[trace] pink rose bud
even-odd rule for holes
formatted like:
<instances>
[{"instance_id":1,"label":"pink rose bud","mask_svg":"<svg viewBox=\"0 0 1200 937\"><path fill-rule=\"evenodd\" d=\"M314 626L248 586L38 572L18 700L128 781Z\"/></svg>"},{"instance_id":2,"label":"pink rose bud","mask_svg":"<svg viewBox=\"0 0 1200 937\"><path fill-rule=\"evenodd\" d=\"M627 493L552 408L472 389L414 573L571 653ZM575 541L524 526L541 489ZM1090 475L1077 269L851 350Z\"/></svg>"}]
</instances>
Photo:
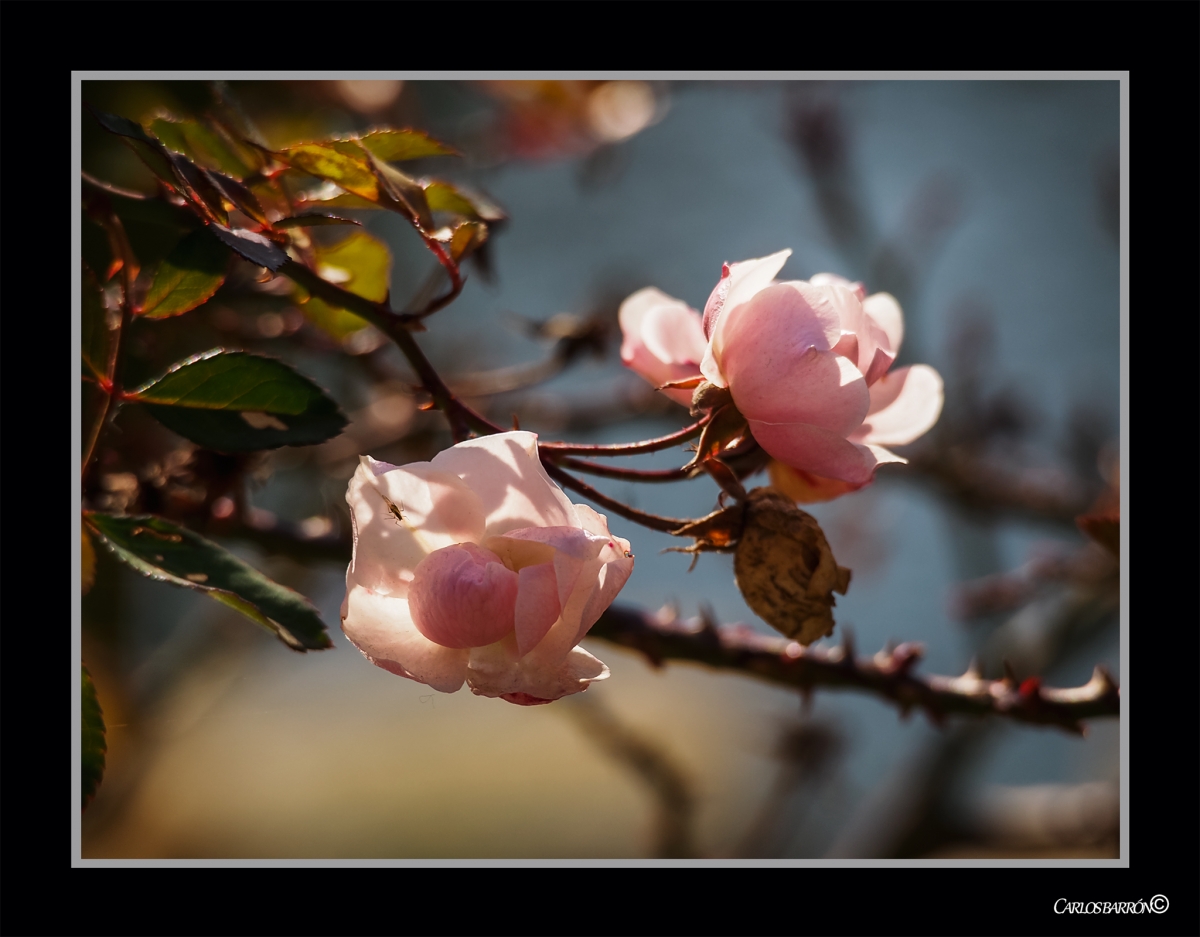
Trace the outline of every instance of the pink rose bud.
<instances>
[{"instance_id":1,"label":"pink rose bud","mask_svg":"<svg viewBox=\"0 0 1200 937\"><path fill-rule=\"evenodd\" d=\"M610 534L605 517L584 505L573 504L545 472L539 460L535 433L511 432L462 442L429 461L397 467L364 456L346 491L354 528L354 546L341 613L343 633L376 665L444 692L455 692L465 681L475 694L530 706L582 691L610 674L606 666L577 645L626 583L634 565L629 543Z\"/></svg>"},{"instance_id":2,"label":"pink rose bud","mask_svg":"<svg viewBox=\"0 0 1200 937\"><path fill-rule=\"evenodd\" d=\"M903 337L903 316L897 301L886 292L867 296L863 286L832 274L818 274L809 281L774 281L792 251L786 250L764 258L723 265L721 278L706 304L702 325L707 341L699 370L710 383L727 388L763 450L799 475L808 500L824 500L869 484L879 464L907 461L884 447L911 443L931 428L940 414L943 400L942 379L932 367L917 365L891 370ZM656 379L623 355L624 361L653 383ZM660 306L684 304L656 292ZM627 344L635 345L622 318ZM625 303L650 292L644 289Z\"/></svg>"}]
</instances>

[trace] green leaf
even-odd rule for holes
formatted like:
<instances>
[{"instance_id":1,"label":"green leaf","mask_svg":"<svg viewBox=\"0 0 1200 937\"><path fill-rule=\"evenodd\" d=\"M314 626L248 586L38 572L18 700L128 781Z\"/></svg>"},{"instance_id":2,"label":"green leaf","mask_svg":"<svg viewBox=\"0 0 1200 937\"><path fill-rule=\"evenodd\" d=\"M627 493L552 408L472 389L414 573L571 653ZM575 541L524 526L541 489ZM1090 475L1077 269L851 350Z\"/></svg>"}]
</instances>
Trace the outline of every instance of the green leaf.
<instances>
[{"instance_id":1,"label":"green leaf","mask_svg":"<svg viewBox=\"0 0 1200 937\"><path fill-rule=\"evenodd\" d=\"M95 117L104 129L114 134L137 140L153 145L154 141L141 125L124 117L106 112L93 109L89 107Z\"/></svg>"},{"instance_id":2,"label":"green leaf","mask_svg":"<svg viewBox=\"0 0 1200 937\"><path fill-rule=\"evenodd\" d=\"M105 130L121 137L156 176L173 189L177 189L179 184L163 145L152 137L138 124L121 116L91 109L94 116Z\"/></svg>"},{"instance_id":3,"label":"green leaf","mask_svg":"<svg viewBox=\"0 0 1200 937\"><path fill-rule=\"evenodd\" d=\"M235 179L218 171L204 170L204 175L225 200L261 225L268 226L270 223L257 198L252 192Z\"/></svg>"},{"instance_id":4,"label":"green leaf","mask_svg":"<svg viewBox=\"0 0 1200 937\"><path fill-rule=\"evenodd\" d=\"M355 220L322 213L307 213L281 219L273 223L273 227L278 229L283 228L337 225L354 225L361 226L361 222Z\"/></svg>"},{"instance_id":5,"label":"green leaf","mask_svg":"<svg viewBox=\"0 0 1200 937\"><path fill-rule=\"evenodd\" d=\"M280 151L277 155L283 162L310 175L331 181L347 191L373 202L379 202L379 186L374 172L363 156L347 155L330 145L318 144L299 144Z\"/></svg>"},{"instance_id":6,"label":"green leaf","mask_svg":"<svg viewBox=\"0 0 1200 937\"><path fill-rule=\"evenodd\" d=\"M314 606L302 595L273 581L220 546L181 526L157 516L125 516L88 512L83 516L90 529L118 559L146 577L202 592L238 611L274 633L291 648L300 651L330 648L332 643Z\"/></svg>"},{"instance_id":7,"label":"green leaf","mask_svg":"<svg viewBox=\"0 0 1200 937\"><path fill-rule=\"evenodd\" d=\"M177 179L176 186L196 207L207 209L207 214L222 224L227 226L228 220L221 193L207 176L204 171L185 157L167 150L166 155L175 171Z\"/></svg>"},{"instance_id":8,"label":"green leaf","mask_svg":"<svg viewBox=\"0 0 1200 937\"><path fill-rule=\"evenodd\" d=\"M457 226L454 230L449 245L451 255L455 262L459 262L479 248L487 240L488 230L487 225L479 221L465 221Z\"/></svg>"},{"instance_id":9,"label":"green leaf","mask_svg":"<svg viewBox=\"0 0 1200 937\"><path fill-rule=\"evenodd\" d=\"M162 318L182 314L206 302L224 282L230 254L228 249L207 230L200 229L184 237L159 266L140 310L141 315L151 318Z\"/></svg>"},{"instance_id":10,"label":"green leaf","mask_svg":"<svg viewBox=\"0 0 1200 937\"><path fill-rule=\"evenodd\" d=\"M100 785L106 767L106 730L101 709L94 685L86 666L82 666L81 741L82 809L86 809Z\"/></svg>"},{"instance_id":11,"label":"green leaf","mask_svg":"<svg viewBox=\"0 0 1200 937\"><path fill-rule=\"evenodd\" d=\"M436 179L425 182L424 191L430 208L435 211L446 211L471 219L495 223L508 219L506 213L491 201L476 193L470 193L445 181Z\"/></svg>"},{"instance_id":12,"label":"green leaf","mask_svg":"<svg viewBox=\"0 0 1200 937\"><path fill-rule=\"evenodd\" d=\"M208 228L214 235L244 258L252 263L269 269L274 272L290 259L284 249L263 235L243 229L234 229L211 223Z\"/></svg>"},{"instance_id":13,"label":"green leaf","mask_svg":"<svg viewBox=\"0 0 1200 937\"><path fill-rule=\"evenodd\" d=\"M434 156L451 155L461 155L458 151L422 132L410 129L398 130L384 129L369 132L361 137L362 142L378 158L385 161L401 161Z\"/></svg>"},{"instance_id":14,"label":"green leaf","mask_svg":"<svg viewBox=\"0 0 1200 937\"><path fill-rule=\"evenodd\" d=\"M391 253L385 244L364 231L357 231L332 246L316 246L314 269L319 276L357 295L375 302L383 302L389 294ZM308 318L338 341L366 327L368 323L362 318L347 311L330 305L315 296L300 307Z\"/></svg>"},{"instance_id":15,"label":"green leaf","mask_svg":"<svg viewBox=\"0 0 1200 937\"><path fill-rule=\"evenodd\" d=\"M127 394L126 400L143 404L156 419L175 432L203 446L220 451L253 451L291 445L315 445L339 434L348 422L335 403L321 388L277 359L217 348L178 363L160 377Z\"/></svg>"},{"instance_id":16,"label":"green leaf","mask_svg":"<svg viewBox=\"0 0 1200 937\"><path fill-rule=\"evenodd\" d=\"M241 180L255 172L255 161L253 155L215 128L190 119L178 121L160 118L149 123L149 130L170 149L192 159L200 165Z\"/></svg>"},{"instance_id":17,"label":"green leaf","mask_svg":"<svg viewBox=\"0 0 1200 937\"><path fill-rule=\"evenodd\" d=\"M424 189L416 180L377 158L371 154L372 166L380 183L381 193L387 196L387 201L394 203L396 208L415 222L423 230L432 231L435 227Z\"/></svg>"},{"instance_id":18,"label":"green leaf","mask_svg":"<svg viewBox=\"0 0 1200 937\"><path fill-rule=\"evenodd\" d=\"M92 270L85 264L83 268L81 342L83 363L92 376L98 379L106 378L109 355L114 333L109 327L109 316L103 304L100 286Z\"/></svg>"},{"instance_id":19,"label":"green leaf","mask_svg":"<svg viewBox=\"0 0 1200 937\"><path fill-rule=\"evenodd\" d=\"M363 210L382 210L383 206L377 203L369 201L346 191L331 183L326 182L316 189L297 193L296 201L304 205L326 208L337 208Z\"/></svg>"}]
</instances>

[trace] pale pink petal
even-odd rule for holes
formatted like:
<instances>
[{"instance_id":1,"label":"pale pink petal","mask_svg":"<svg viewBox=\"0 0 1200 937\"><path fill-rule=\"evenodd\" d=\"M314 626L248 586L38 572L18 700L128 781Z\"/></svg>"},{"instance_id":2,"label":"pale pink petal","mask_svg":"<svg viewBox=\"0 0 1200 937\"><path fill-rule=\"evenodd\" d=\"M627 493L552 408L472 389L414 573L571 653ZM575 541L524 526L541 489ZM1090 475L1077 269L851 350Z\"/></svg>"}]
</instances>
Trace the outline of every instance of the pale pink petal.
<instances>
[{"instance_id":1,"label":"pale pink petal","mask_svg":"<svg viewBox=\"0 0 1200 937\"><path fill-rule=\"evenodd\" d=\"M623 335L621 357L624 364L655 386L699 375L699 366L707 347L700 324L699 314L684 303L650 286L626 298L619 311L619 319ZM692 392L685 390L664 391L672 399L685 406L690 405Z\"/></svg>"},{"instance_id":2,"label":"pale pink petal","mask_svg":"<svg viewBox=\"0 0 1200 937\"><path fill-rule=\"evenodd\" d=\"M485 545L496 553L513 570L537 563L553 562L558 584L558 594L564 617L577 624L585 604L572 598L580 590L589 595L600 588L599 576L604 565L618 562L632 570L632 558L628 542L607 534L594 534L581 528L531 528L509 532L504 536L485 539Z\"/></svg>"},{"instance_id":3,"label":"pale pink petal","mask_svg":"<svg viewBox=\"0 0 1200 937\"><path fill-rule=\"evenodd\" d=\"M605 563L599 571L599 586L592 594L581 615L579 627L575 641L581 640L612 603L632 574L634 563L631 555L624 563L620 560ZM617 541L617 550L628 546L627 542Z\"/></svg>"},{"instance_id":4,"label":"pale pink petal","mask_svg":"<svg viewBox=\"0 0 1200 937\"><path fill-rule=\"evenodd\" d=\"M342 628L348 639L373 663L389 671L425 684L439 691L450 693L460 688L466 676L469 651L444 647L430 641L419 632L412 620L408 600L376 594L362 586L356 586L348 590L342 613Z\"/></svg>"},{"instance_id":5,"label":"pale pink petal","mask_svg":"<svg viewBox=\"0 0 1200 937\"><path fill-rule=\"evenodd\" d=\"M479 497L457 476L434 468L430 463L413 463L399 468L364 457L349 484L346 497L350 507L354 536L353 556L347 574L348 587L360 584L379 594L405 596L414 568L431 552L454 543L480 540L484 531L484 512Z\"/></svg>"},{"instance_id":6,"label":"pale pink petal","mask_svg":"<svg viewBox=\"0 0 1200 937\"><path fill-rule=\"evenodd\" d=\"M774 424L750 421L752 433L761 446L769 455L791 467L827 478L838 479L855 485L871 481L876 466L882 461L870 447L849 442L843 436L820 427L802 423Z\"/></svg>"},{"instance_id":7,"label":"pale pink petal","mask_svg":"<svg viewBox=\"0 0 1200 937\"><path fill-rule=\"evenodd\" d=\"M485 536L501 534L513 529L537 526L578 526L574 506L547 474L538 457L536 434L528 432L508 432L469 440L441 452L431 462L434 467L458 476L479 496L486 518Z\"/></svg>"},{"instance_id":8,"label":"pale pink petal","mask_svg":"<svg viewBox=\"0 0 1200 937\"><path fill-rule=\"evenodd\" d=\"M723 317L725 309L731 311L769 285L785 264L793 251L786 249L766 257L723 265L721 278L706 303L702 322L704 335L710 340L714 337L719 320Z\"/></svg>"},{"instance_id":9,"label":"pale pink petal","mask_svg":"<svg viewBox=\"0 0 1200 937\"><path fill-rule=\"evenodd\" d=\"M864 311L886 336L886 344L879 342L894 358L899 354L904 332L902 309L894 297L886 292L869 295L863 302Z\"/></svg>"},{"instance_id":10,"label":"pale pink petal","mask_svg":"<svg viewBox=\"0 0 1200 937\"><path fill-rule=\"evenodd\" d=\"M528 656L519 660L512 659L510 650L501 645L472 650L465 679L475 695L504 698L523 706L552 701L585 690L590 683L608 678L610 672L602 662L581 648L573 648L561 658L551 663L531 662Z\"/></svg>"},{"instance_id":11,"label":"pale pink petal","mask_svg":"<svg viewBox=\"0 0 1200 937\"><path fill-rule=\"evenodd\" d=\"M869 373L881 342L886 342L886 337L882 331L865 313L859 294L841 284L826 284L822 286L809 283L808 291L825 290L824 300L814 298L809 300L815 305L825 302L831 310L835 310L840 323L840 337L830 340L836 352L849 358L870 381Z\"/></svg>"},{"instance_id":12,"label":"pale pink petal","mask_svg":"<svg viewBox=\"0 0 1200 937\"><path fill-rule=\"evenodd\" d=\"M817 286L832 285L844 287L854 293L860 301L865 297L865 288L863 283L858 281L851 281L838 275L830 273L820 273L810 277L809 282Z\"/></svg>"},{"instance_id":13,"label":"pale pink petal","mask_svg":"<svg viewBox=\"0 0 1200 937\"><path fill-rule=\"evenodd\" d=\"M642 321L642 336L648 350L656 357L665 363L698 366L707 345L700 323L700 315L682 303L656 305L647 311Z\"/></svg>"},{"instance_id":14,"label":"pale pink petal","mask_svg":"<svg viewBox=\"0 0 1200 937\"><path fill-rule=\"evenodd\" d=\"M474 544L466 543L447 547L430 554L417 566L408 594L411 616L417 628L426 638L445 647L462 648L485 646L496 642L513 630L515 608L519 586L519 575L506 568L495 554Z\"/></svg>"},{"instance_id":15,"label":"pale pink petal","mask_svg":"<svg viewBox=\"0 0 1200 937\"><path fill-rule=\"evenodd\" d=\"M576 503L575 508L580 525L583 529L598 536L610 536L606 515L599 514L591 506Z\"/></svg>"},{"instance_id":16,"label":"pale pink petal","mask_svg":"<svg viewBox=\"0 0 1200 937\"><path fill-rule=\"evenodd\" d=\"M734 383L726 358L729 353L746 359L787 350L798 356L812 346L824 351L830 350L842 336L842 306L855 300L847 291L831 287L816 288L799 280L769 286L721 319L711 345L712 354L726 379Z\"/></svg>"},{"instance_id":17,"label":"pale pink petal","mask_svg":"<svg viewBox=\"0 0 1200 937\"><path fill-rule=\"evenodd\" d=\"M842 356L852 363L857 363L859 359L859 344L858 335L851 333L844 333L833 347L832 350L835 354Z\"/></svg>"},{"instance_id":18,"label":"pale pink petal","mask_svg":"<svg viewBox=\"0 0 1200 937\"><path fill-rule=\"evenodd\" d=\"M719 387L727 387L728 383L721 371L720 366L716 359L711 341L710 342L701 363L700 368L702 375L710 382Z\"/></svg>"},{"instance_id":19,"label":"pale pink petal","mask_svg":"<svg viewBox=\"0 0 1200 937\"><path fill-rule=\"evenodd\" d=\"M871 387L887 373L895 358L880 346L875 352L873 360L864 373L867 386Z\"/></svg>"},{"instance_id":20,"label":"pale pink petal","mask_svg":"<svg viewBox=\"0 0 1200 937\"><path fill-rule=\"evenodd\" d=\"M524 655L539 643L558 619L561 609L557 579L554 564L546 563L522 568L519 573L519 585L515 609L515 632L519 654Z\"/></svg>"},{"instance_id":21,"label":"pale pink petal","mask_svg":"<svg viewBox=\"0 0 1200 937\"><path fill-rule=\"evenodd\" d=\"M508 562L510 556L521 562L545 561L541 555L531 551L536 539L542 540L541 547L554 543L553 562L558 583L561 614L542 640L530 653L531 658L550 663L560 660L583 636L612 601L628 579L633 569L634 559L629 542L613 535L599 536L578 529L573 537L564 532L532 529L528 531L514 531L505 537L488 539L485 543ZM523 546L518 537L530 537Z\"/></svg>"},{"instance_id":22,"label":"pale pink petal","mask_svg":"<svg viewBox=\"0 0 1200 937\"><path fill-rule=\"evenodd\" d=\"M850 437L855 442L884 445L904 445L920 437L936 423L943 405L943 382L936 370L926 365L915 365L890 371L870 388L871 409L861 428Z\"/></svg>"},{"instance_id":23,"label":"pale pink petal","mask_svg":"<svg viewBox=\"0 0 1200 937\"><path fill-rule=\"evenodd\" d=\"M868 449L875 460L876 466L889 463L907 464L908 459L897 454L880 445L867 443L863 445Z\"/></svg>"},{"instance_id":24,"label":"pale pink petal","mask_svg":"<svg viewBox=\"0 0 1200 937\"><path fill-rule=\"evenodd\" d=\"M859 427L868 410L870 399L865 380L849 360L831 351L789 343L780 337L774 344L751 337L746 342L731 343L727 349L724 368L737 407L747 419L773 423L806 423L822 427L845 436Z\"/></svg>"},{"instance_id":25,"label":"pale pink petal","mask_svg":"<svg viewBox=\"0 0 1200 937\"><path fill-rule=\"evenodd\" d=\"M654 357L644 346L639 346L630 359L623 359L624 364L656 388L668 383L701 376L701 370L697 365L667 364ZM661 391L672 400L684 406L690 406L693 394L693 390L679 389L666 389Z\"/></svg>"}]
</instances>

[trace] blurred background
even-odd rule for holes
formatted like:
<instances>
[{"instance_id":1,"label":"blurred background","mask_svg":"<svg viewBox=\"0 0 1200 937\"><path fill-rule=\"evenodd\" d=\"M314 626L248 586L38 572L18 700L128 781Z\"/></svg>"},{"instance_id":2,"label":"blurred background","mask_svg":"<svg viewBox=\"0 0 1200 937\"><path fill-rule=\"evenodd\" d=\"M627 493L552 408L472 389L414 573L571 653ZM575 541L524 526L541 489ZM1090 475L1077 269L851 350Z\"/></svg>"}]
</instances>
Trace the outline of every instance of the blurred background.
<instances>
[{"instance_id":1,"label":"blurred background","mask_svg":"<svg viewBox=\"0 0 1200 937\"><path fill-rule=\"evenodd\" d=\"M424 129L463 153L406 166L477 191L508 215L468 265L466 290L417 337L448 382L494 419L556 439L610 443L659 436L689 417L619 364L616 310L625 295L651 284L702 309L724 263L794 249L781 279L833 272L897 295L907 319L900 364L929 362L946 378L946 407L939 425L865 490L810 509L853 579L829 643L851 629L862 654L899 640L925 643L924 673L961 674L975 657L987 677L1041 675L1050 686L1083 685L1099 662L1119 674L1117 563L1078 532L1073 519L1116 486L1119 430L1119 85L1116 81L586 82L84 82L84 102L138 121L235 107L272 147L383 125ZM1085 739L1054 729L962 719L938 728L875 697L818 690L811 698L743 676L680 663L654 669L635 653L595 639L584 644L611 667L612 678L579 696L534 708L433 690L371 666L337 630L349 529L344 490L360 452L395 463L427 459L452 442L440 414L420 410L402 356L370 328L335 337L312 322L275 280L257 284L253 303L236 293L256 272L244 263L209 303L179 319L137 322L129 338L129 383L218 344L280 357L331 391L352 421L345 434L320 446L237 458L196 449L133 409L122 411L84 497L97 509L170 513L315 602L334 639L334 650L297 655L246 620L204 597L143 579L103 555L83 608L83 647L108 725L108 767L101 790L83 816L83 857L1118 857L1118 720L1094 720ZM659 553L677 541L609 515L613 531L632 541L638 566L617 602L768 629L745 605L733 582L732 556ZM393 307L422 292L436 266L414 233L394 214L350 213L390 247ZM653 513L698 518L714 508L717 489L708 478L659 487L588 478L598 489ZM83 170L118 187L152 192L149 172L84 112ZM146 263L170 249L129 221L130 238ZM682 464L681 448L619 463L662 469ZM84 218L83 255L104 253L103 235Z\"/></svg>"}]
</instances>

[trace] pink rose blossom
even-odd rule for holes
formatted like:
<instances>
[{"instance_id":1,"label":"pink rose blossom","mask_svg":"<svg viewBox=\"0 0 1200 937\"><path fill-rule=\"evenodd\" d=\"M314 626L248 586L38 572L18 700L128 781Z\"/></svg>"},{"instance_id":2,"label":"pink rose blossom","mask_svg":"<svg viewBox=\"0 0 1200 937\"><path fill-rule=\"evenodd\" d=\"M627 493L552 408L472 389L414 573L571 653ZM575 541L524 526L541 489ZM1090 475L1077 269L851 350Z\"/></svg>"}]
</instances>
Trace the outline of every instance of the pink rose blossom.
<instances>
[{"instance_id":1,"label":"pink rose blossom","mask_svg":"<svg viewBox=\"0 0 1200 937\"><path fill-rule=\"evenodd\" d=\"M629 543L609 533L606 518L584 505L574 505L547 475L538 458L535 433L512 432L468 440L438 454L433 460L396 467L364 456L346 491L354 528L354 547L341 614L343 632L375 665L448 693L467 683L475 694L527 705L549 702L580 691L609 675L608 667L577 645L626 583L634 565Z\"/></svg>"},{"instance_id":2,"label":"pink rose blossom","mask_svg":"<svg viewBox=\"0 0 1200 937\"><path fill-rule=\"evenodd\" d=\"M655 341L650 341L649 313L626 315L626 308L653 291L643 290L626 300L621 319L630 353L622 359L647 379L659 384L669 362L674 380L699 375L728 390L762 448L805 481L817 501L869 484L879 464L907 461L884 447L912 442L933 426L942 410L942 380L933 368L921 364L891 370L903 337L903 316L897 301L886 292L867 296L864 287L831 274L819 274L808 281L774 281L792 251L786 250L770 256L727 265L706 304L701 323L707 343L697 368L686 374L682 358L696 355L692 313L681 302L654 291L654 304L641 303L657 311ZM658 335L675 321L674 336Z\"/></svg>"}]
</instances>

